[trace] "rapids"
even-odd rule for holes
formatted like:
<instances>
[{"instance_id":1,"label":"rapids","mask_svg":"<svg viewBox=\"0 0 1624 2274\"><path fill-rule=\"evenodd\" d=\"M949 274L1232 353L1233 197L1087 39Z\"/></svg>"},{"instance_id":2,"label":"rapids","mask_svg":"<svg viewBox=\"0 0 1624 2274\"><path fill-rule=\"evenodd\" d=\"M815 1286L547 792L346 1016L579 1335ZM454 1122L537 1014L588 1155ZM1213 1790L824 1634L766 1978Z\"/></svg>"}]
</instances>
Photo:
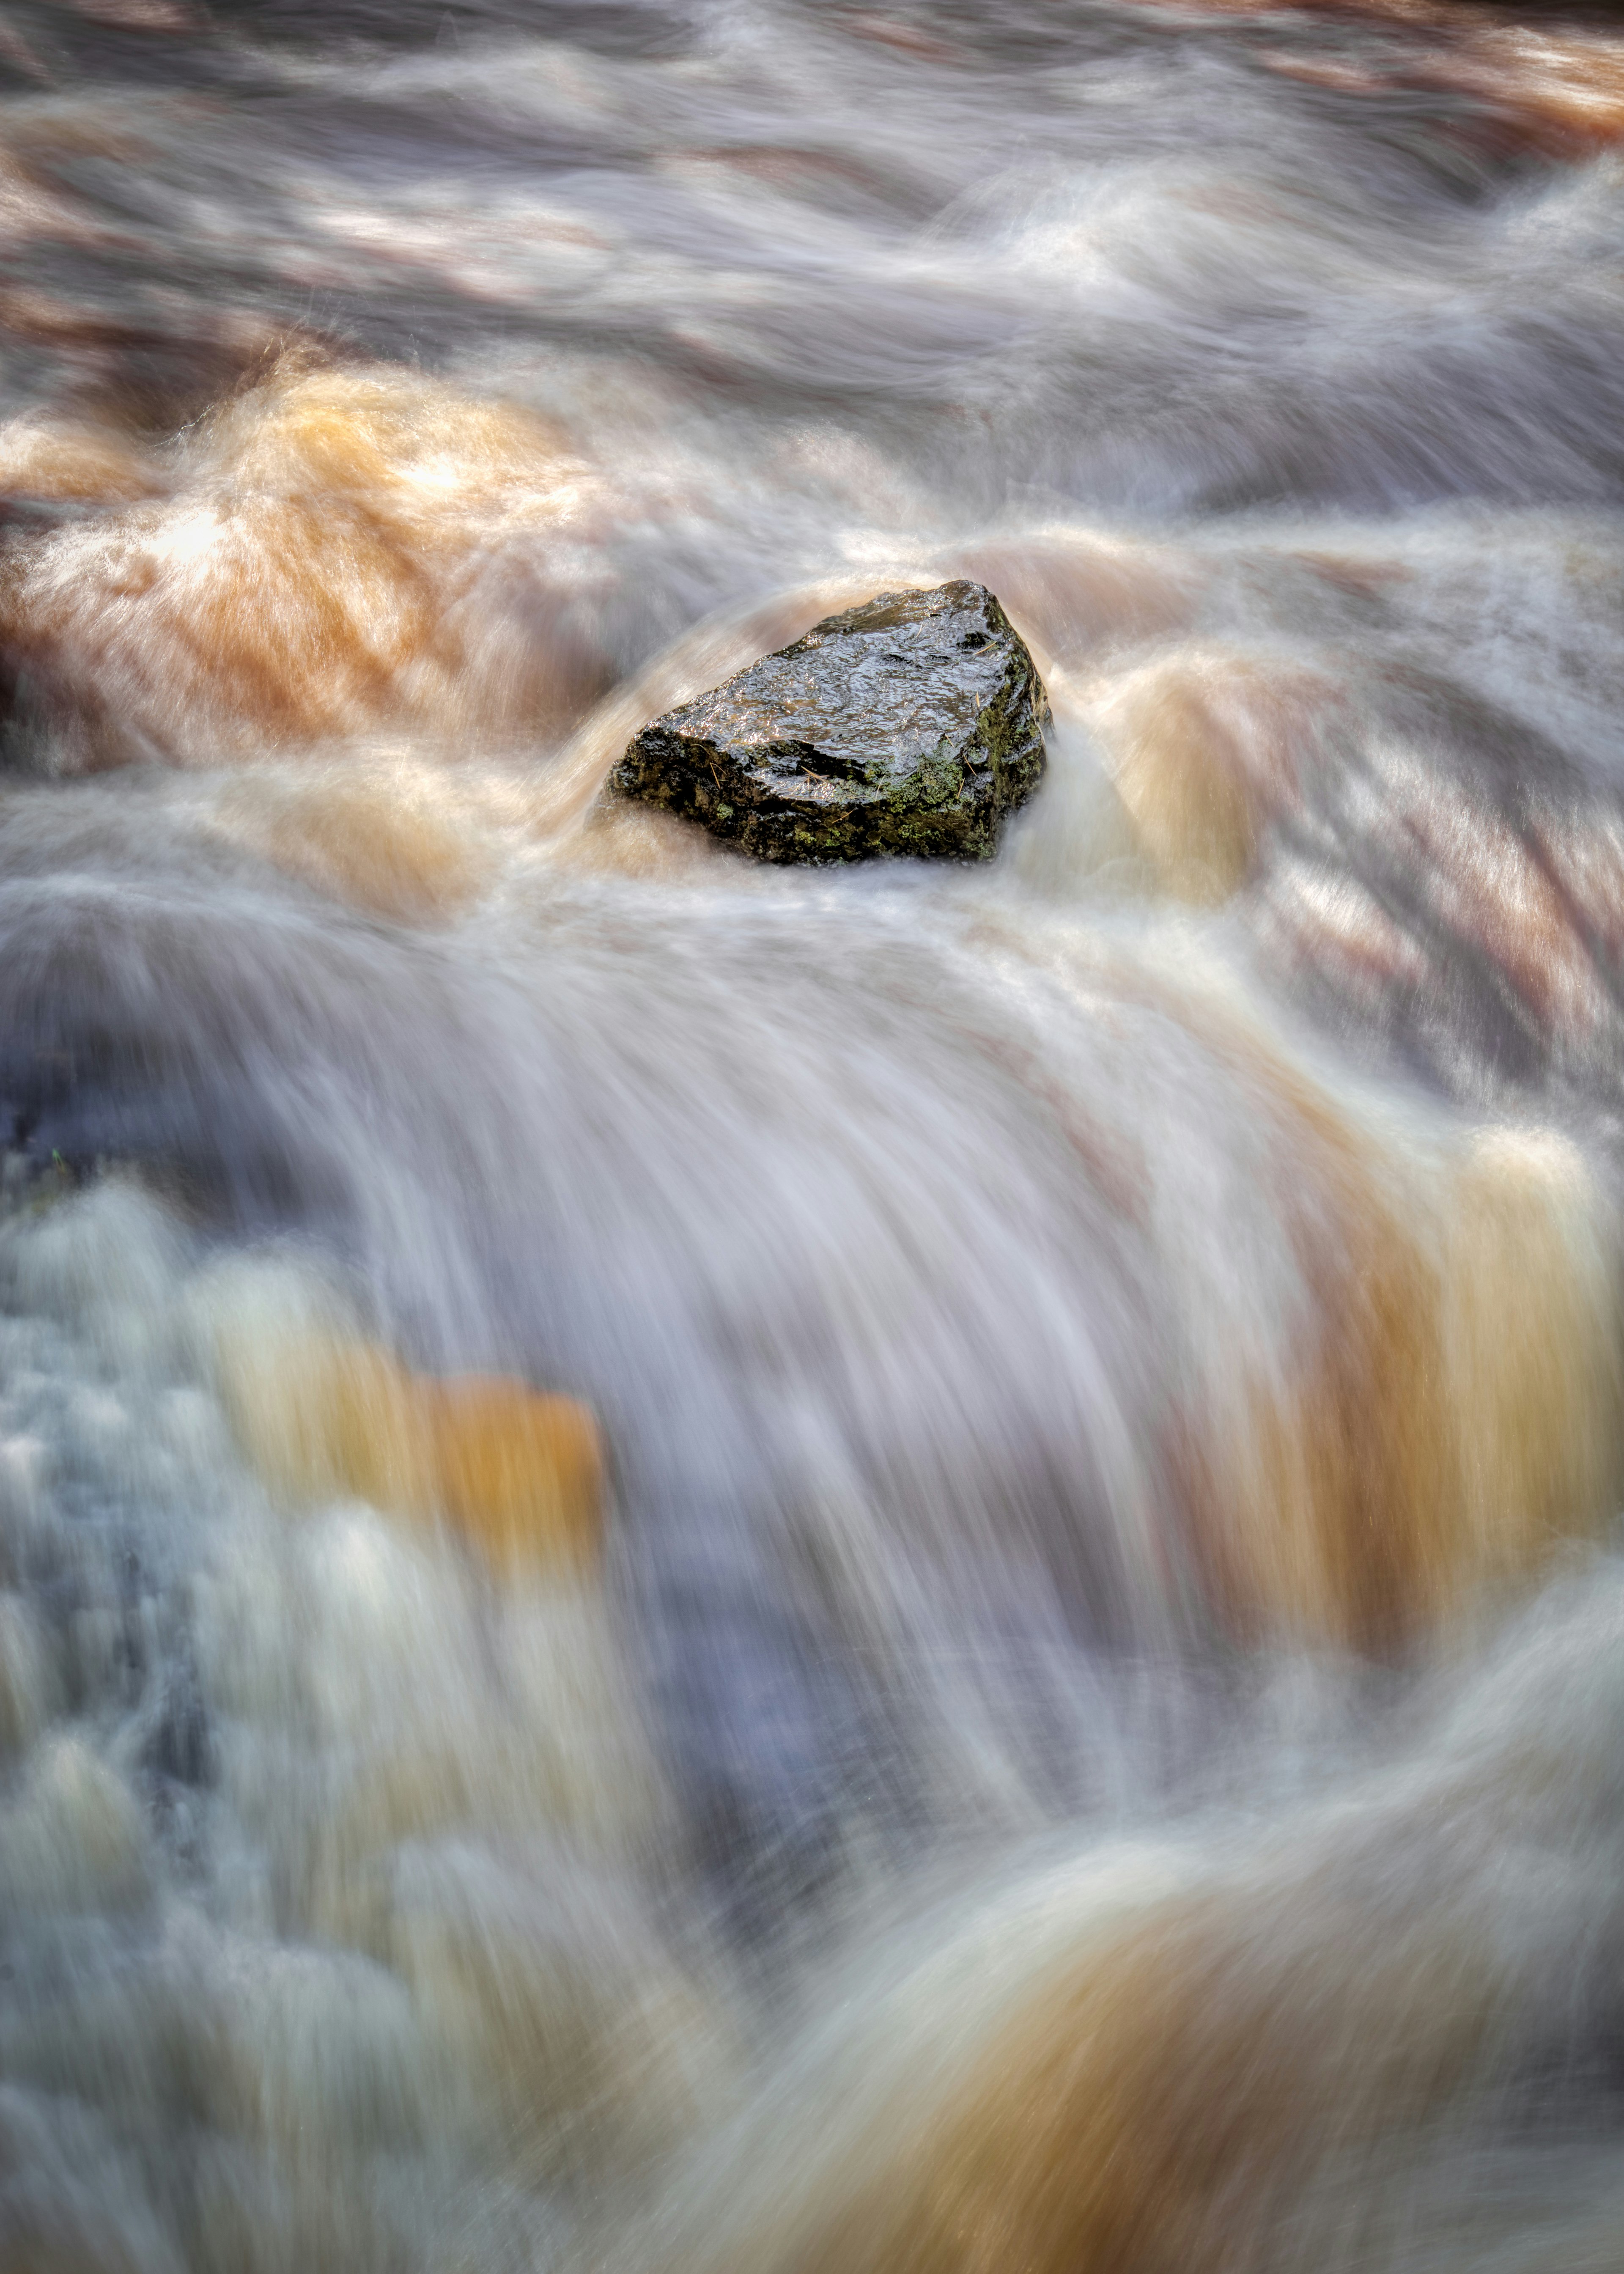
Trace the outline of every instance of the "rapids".
<instances>
[{"instance_id":1,"label":"rapids","mask_svg":"<svg viewBox=\"0 0 1624 2274\"><path fill-rule=\"evenodd\" d=\"M1094 0L462 0L317 7L302 0L5 0L0 55L0 2274L1601 2274L1624 2248L1624 41L1604 23L1438 5L1251 11ZM640 724L876 590L966 575L996 591L1039 661L1055 712L1046 779L987 865L771 870L599 787Z\"/></svg>"}]
</instances>

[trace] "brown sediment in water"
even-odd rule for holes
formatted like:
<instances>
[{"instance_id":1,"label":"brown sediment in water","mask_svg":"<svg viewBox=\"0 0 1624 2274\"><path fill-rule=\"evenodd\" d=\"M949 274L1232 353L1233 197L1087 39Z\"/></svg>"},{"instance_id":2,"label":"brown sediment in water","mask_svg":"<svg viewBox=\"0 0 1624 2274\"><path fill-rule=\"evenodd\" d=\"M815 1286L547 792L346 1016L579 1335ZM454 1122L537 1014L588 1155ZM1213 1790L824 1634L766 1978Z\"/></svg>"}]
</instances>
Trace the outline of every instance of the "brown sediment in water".
<instances>
[{"instance_id":1,"label":"brown sediment in water","mask_svg":"<svg viewBox=\"0 0 1624 2274\"><path fill-rule=\"evenodd\" d=\"M1229 897L1255 870L1262 833L1269 821L1297 802L1301 772L1340 707L1338 689L1323 674L1275 658L1183 651L1169 660L1149 664L1110 682L1084 710L1087 722L1106 749L1115 784L1143 853L1164 891L1184 902L1209 906Z\"/></svg>"},{"instance_id":2,"label":"brown sediment in water","mask_svg":"<svg viewBox=\"0 0 1624 2274\"><path fill-rule=\"evenodd\" d=\"M1576 1145L1539 1127L1412 1134L1368 1123L1300 1067L1171 987L1162 1000L1244 1099L1258 1193L1236 1195L1233 1235L1252 1261L1225 1285L1182 1388L1176 1374L1164 1446L1196 1585L1226 1632L1249 1645L1295 1641L1387 1655L1486 1614L1537 1578L1566 1541L1599 1538L1623 1480L1624 1323L1613 1273L1613 1210ZM1277 946L1283 905L1296 911L1296 953L1350 963L1376 1005L1427 981L1440 936L1494 972L1544 1034L1583 1053L1613 1014L1604 970L1617 855L1605 814L1541 816L1527 798L1437 764L1427 769L1344 734L1380 696L1295 658L1193 646L1084 689L1079 712L1102 746L1141 856L1170 897L1201 907L1252 886ZM1356 775L1365 797L1365 843L1391 843L1391 873L1417 896L1391 907L1352 879L1341 892L1269 832L1335 806Z\"/></svg>"},{"instance_id":3,"label":"brown sediment in water","mask_svg":"<svg viewBox=\"0 0 1624 2274\"><path fill-rule=\"evenodd\" d=\"M1616 144L1624 134L1624 39L1599 34L1546 31L1490 22L1468 28L1431 27L1441 34L1418 45L1415 53L1364 70L1280 56L1267 58L1274 70L1360 94L1402 87L1471 97L1498 124L1505 139L1558 157L1580 157Z\"/></svg>"},{"instance_id":4,"label":"brown sediment in water","mask_svg":"<svg viewBox=\"0 0 1624 2274\"><path fill-rule=\"evenodd\" d=\"M1106 530L1052 529L1026 533L1019 541L993 538L946 549L934 556L939 577L969 576L996 592L1046 671L1051 659L1097 666L1103 655L1184 629L1199 606L1213 569L1194 550L1165 541L1134 541Z\"/></svg>"},{"instance_id":5,"label":"brown sediment in water","mask_svg":"<svg viewBox=\"0 0 1624 2274\"><path fill-rule=\"evenodd\" d=\"M394 727L447 739L554 731L599 689L605 666L570 627L568 586L548 583L548 550L590 502L592 480L554 427L516 407L480 402L402 370L308 368L296 357L222 409L170 453L166 500L120 508L119 469L109 465L100 517L18 544L7 563L0 618L10 668L51 738L53 761L62 771L95 769L136 756L206 764L237 753L305 749ZM84 444L47 435L34 448L28 472L42 495L86 477Z\"/></svg>"},{"instance_id":6,"label":"brown sediment in water","mask_svg":"<svg viewBox=\"0 0 1624 2274\"><path fill-rule=\"evenodd\" d=\"M1619 1406L1624 1382L1624 1321L1610 1261L1611 1213L1575 1146L1553 1133L1494 1130L1406 1159L1402 1140L1360 1128L1312 1083L1281 1062L1247 1050L1237 1064L1266 1136L1262 1162L1299 1291L1267 1311L1234 1306L1224 1338L1206 1350L1198 1382L1175 1404L1166 1452L1201 1589L1226 1631L1252 1645L1282 1639L1386 1655L1478 1620L1538 1578L1566 1542L1600 1537L1624 1472Z\"/></svg>"},{"instance_id":7,"label":"brown sediment in water","mask_svg":"<svg viewBox=\"0 0 1624 2274\"><path fill-rule=\"evenodd\" d=\"M1148 10L1268 19L1270 29L1350 23L1387 39L1350 53L1315 55L1300 45L1259 50L1259 59L1271 71L1350 94L1373 97L1405 89L1463 96L1480 108L1482 124L1492 123L1499 140L1560 157L1581 157L1624 138L1624 41L1605 10L1515 4L1502 8L1444 0L1289 0L1283 8L1277 0L1139 0ZM1446 131L1470 131L1470 121L1455 118Z\"/></svg>"},{"instance_id":8,"label":"brown sediment in water","mask_svg":"<svg viewBox=\"0 0 1624 2274\"><path fill-rule=\"evenodd\" d=\"M1209 2274L1255 2265L1294 2194L1334 2161L1380 2160L1391 2178L1413 2133L1469 2087L1494 2037L1494 2002L1504 1972L1479 1936L1453 1928L1442 1907L1403 1934L1322 1889L1311 1933L1289 1905L1250 1889L1175 1899L1099 1943L1022 2003L874 2183L833 2205L817 2233L769 2262L789 2274L989 2274L1009 2266L1030 2274L1071 2274L1078 2266L1132 2269L1134 2274Z\"/></svg>"},{"instance_id":9,"label":"brown sediment in water","mask_svg":"<svg viewBox=\"0 0 1624 2274\"><path fill-rule=\"evenodd\" d=\"M586 1408L569 1397L545 1395L506 1377L432 1379L413 1374L384 1350L364 1342L314 1334L271 1340L252 1349L233 1342L223 1352L222 1382L239 1440L259 1473L279 1497L302 1503L351 1497L421 1525L442 1519L503 1576L586 1572L598 1558L604 1487L603 1454L596 1425Z\"/></svg>"},{"instance_id":10,"label":"brown sediment in water","mask_svg":"<svg viewBox=\"0 0 1624 2274\"><path fill-rule=\"evenodd\" d=\"M493 875L497 860L476 801L458 799L444 771L397 758L364 758L339 764L312 762L310 771L247 773L235 781L209 811L210 831L259 855L279 870L344 903L395 922L426 924L449 920L476 899Z\"/></svg>"},{"instance_id":11,"label":"brown sediment in water","mask_svg":"<svg viewBox=\"0 0 1624 2274\"><path fill-rule=\"evenodd\" d=\"M52 419L36 415L15 418L0 426L0 496L88 506L117 505L162 493L168 485L163 468L135 441L112 429L79 421Z\"/></svg>"},{"instance_id":12,"label":"brown sediment in water","mask_svg":"<svg viewBox=\"0 0 1624 2274\"><path fill-rule=\"evenodd\" d=\"M700 2180L688 2221L632 2263L705 2274L1064 2274L1095 2266L1146 2274L1229 2274L1327 2263L1409 2264L1418 2195L1549 2027L1539 2005L1565 1971L1559 1925L1530 1939L1503 1935L1507 1831L1538 1832L1554 1760L1509 1731L1465 1759L1412 1760L1412 1781L1384 1803L1365 1791L1193 1874L1175 1849L1106 1847L989 1891L917 1953L891 1951L883 1976L858 1979L789 2069L798 2105L814 2115L787 2172L758 2178L752 2118Z\"/></svg>"},{"instance_id":13,"label":"brown sediment in water","mask_svg":"<svg viewBox=\"0 0 1624 2274\"><path fill-rule=\"evenodd\" d=\"M1469 719L1459 734L1460 760L1444 765L1401 718L1392 742L1377 733L1350 749L1348 766L1321 771L1315 835L1281 839L1256 873L1245 918L1280 967L1353 1020L1376 1026L1407 1020L1447 1053L1451 1019L1479 1046L1568 1078L1588 1063L1615 1059L1624 1043L1624 940L1615 912L1624 869L1624 838L1605 788L1541 781L1531 770L1496 780L1494 767L1473 763L1475 751L1520 731L1514 725L1474 733Z\"/></svg>"}]
</instances>

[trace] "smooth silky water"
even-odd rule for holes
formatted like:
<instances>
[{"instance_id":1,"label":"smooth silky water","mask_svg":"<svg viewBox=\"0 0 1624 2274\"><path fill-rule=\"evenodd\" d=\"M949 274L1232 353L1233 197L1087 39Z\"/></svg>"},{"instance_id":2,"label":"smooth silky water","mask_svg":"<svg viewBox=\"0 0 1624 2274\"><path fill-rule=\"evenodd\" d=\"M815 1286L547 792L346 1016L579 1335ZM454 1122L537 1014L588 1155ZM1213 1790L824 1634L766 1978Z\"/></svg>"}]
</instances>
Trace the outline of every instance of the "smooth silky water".
<instances>
[{"instance_id":1,"label":"smooth silky water","mask_svg":"<svg viewBox=\"0 0 1624 2274\"><path fill-rule=\"evenodd\" d=\"M785 0L351 7L16 0L0 36L0 2274L1603 2274L1624 2248L1624 42L1604 25L1439 7L1324 16L1019 0L860 10ZM986 866L766 870L599 787L641 723L875 590L966 575L994 589L1038 657L1056 712L1045 782Z\"/></svg>"}]
</instances>

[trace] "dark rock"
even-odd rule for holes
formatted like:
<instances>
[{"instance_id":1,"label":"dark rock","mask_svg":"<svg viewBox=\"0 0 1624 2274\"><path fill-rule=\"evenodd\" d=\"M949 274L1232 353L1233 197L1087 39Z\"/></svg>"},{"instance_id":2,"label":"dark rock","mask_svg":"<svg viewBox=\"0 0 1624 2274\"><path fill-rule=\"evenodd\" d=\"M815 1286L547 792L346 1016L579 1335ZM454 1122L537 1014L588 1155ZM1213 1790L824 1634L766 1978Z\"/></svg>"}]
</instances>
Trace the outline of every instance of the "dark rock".
<instances>
[{"instance_id":1,"label":"dark rock","mask_svg":"<svg viewBox=\"0 0 1624 2274\"><path fill-rule=\"evenodd\" d=\"M1003 817L1027 798L1042 773L1049 706L1031 657L994 596L981 585L961 580L926 591L889 592L821 622L799 640L643 728L610 778L609 790L695 820L762 859L780 862L852 861L886 854L965 860L991 857Z\"/></svg>"}]
</instances>

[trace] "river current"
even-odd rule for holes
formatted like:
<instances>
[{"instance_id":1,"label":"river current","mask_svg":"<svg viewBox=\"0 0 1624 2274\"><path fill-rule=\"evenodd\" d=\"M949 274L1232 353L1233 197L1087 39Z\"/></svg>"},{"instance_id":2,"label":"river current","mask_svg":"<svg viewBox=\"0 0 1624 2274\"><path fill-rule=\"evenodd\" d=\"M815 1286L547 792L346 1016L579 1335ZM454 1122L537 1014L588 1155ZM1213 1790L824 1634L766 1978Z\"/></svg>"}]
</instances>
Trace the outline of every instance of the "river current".
<instances>
[{"instance_id":1,"label":"river current","mask_svg":"<svg viewBox=\"0 0 1624 2274\"><path fill-rule=\"evenodd\" d=\"M1083 0L592 0L592 4L5 0L0 47L0 2270L65 2274L1605 2274L1624 2252L1624 37L1590 20L1461 6L1214 10ZM1046 777L989 864L770 870L600 787L641 723L870 593L965 576L992 588L1034 651L1054 707Z\"/></svg>"}]
</instances>

